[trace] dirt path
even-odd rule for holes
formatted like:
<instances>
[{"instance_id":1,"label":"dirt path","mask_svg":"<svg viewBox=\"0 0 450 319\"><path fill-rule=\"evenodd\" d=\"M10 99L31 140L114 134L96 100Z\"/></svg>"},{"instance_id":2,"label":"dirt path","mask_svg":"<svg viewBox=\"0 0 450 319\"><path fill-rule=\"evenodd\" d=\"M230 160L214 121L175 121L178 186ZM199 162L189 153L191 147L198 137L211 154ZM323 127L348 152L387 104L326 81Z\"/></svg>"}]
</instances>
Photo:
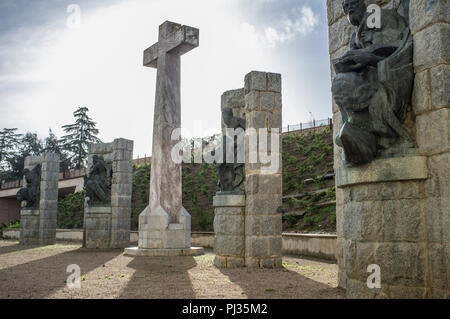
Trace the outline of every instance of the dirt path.
<instances>
[{"instance_id":1,"label":"dirt path","mask_svg":"<svg viewBox=\"0 0 450 319\"><path fill-rule=\"evenodd\" d=\"M316 261L291 257L283 258L284 267L280 269L242 269L220 270L213 266L214 253L210 252L198 257L179 257L135 258L124 256L122 250L98 251L90 251L83 249L78 245L64 244L35 248L24 247L13 241L0 241L0 298L175 298L179 299L190 298L344 298L343 290L337 288L337 265ZM66 272L67 266L73 264L80 265L82 278L81 289L69 289L66 285L67 278L70 274Z\"/></svg>"}]
</instances>

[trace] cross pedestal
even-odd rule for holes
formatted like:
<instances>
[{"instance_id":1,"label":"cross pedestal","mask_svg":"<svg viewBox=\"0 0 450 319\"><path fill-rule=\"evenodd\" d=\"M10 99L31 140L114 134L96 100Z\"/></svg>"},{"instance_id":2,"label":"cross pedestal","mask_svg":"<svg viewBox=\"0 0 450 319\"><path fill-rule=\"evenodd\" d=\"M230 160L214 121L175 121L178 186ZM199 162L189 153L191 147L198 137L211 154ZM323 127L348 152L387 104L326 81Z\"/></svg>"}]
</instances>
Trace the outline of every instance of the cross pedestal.
<instances>
[{"instance_id":1,"label":"cross pedestal","mask_svg":"<svg viewBox=\"0 0 450 319\"><path fill-rule=\"evenodd\" d=\"M182 175L181 164L173 162L171 153L174 146L181 140L179 139L172 140L172 131L181 127L180 78L180 65L181 55L199 46L199 29L166 21L159 28L159 41L144 51L144 66L157 68L157 77L155 101L153 139L150 190L149 206L139 215L139 248L126 248L126 254L155 256L166 255L189 255L203 253L202 249L191 249L191 215L182 207Z\"/></svg>"}]
</instances>

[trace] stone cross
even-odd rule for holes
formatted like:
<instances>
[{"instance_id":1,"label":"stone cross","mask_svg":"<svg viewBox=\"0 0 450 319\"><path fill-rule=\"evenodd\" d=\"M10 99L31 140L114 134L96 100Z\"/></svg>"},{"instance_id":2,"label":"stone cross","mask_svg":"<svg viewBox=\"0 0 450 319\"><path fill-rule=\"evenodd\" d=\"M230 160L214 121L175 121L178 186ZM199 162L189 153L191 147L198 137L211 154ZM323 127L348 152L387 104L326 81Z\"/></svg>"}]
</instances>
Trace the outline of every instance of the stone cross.
<instances>
[{"instance_id":1,"label":"stone cross","mask_svg":"<svg viewBox=\"0 0 450 319\"><path fill-rule=\"evenodd\" d=\"M157 77L155 101L152 156L150 191L149 209L154 212L160 205L169 216L169 223L176 223L177 215L182 208L182 193L181 164L175 163L171 157L171 150L180 140L172 140L171 136L174 129L180 128L181 122L180 87L180 65L181 55L199 46L199 29L166 21L159 28L159 41L144 52L144 66L157 68Z\"/></svg>"}]
</instances>

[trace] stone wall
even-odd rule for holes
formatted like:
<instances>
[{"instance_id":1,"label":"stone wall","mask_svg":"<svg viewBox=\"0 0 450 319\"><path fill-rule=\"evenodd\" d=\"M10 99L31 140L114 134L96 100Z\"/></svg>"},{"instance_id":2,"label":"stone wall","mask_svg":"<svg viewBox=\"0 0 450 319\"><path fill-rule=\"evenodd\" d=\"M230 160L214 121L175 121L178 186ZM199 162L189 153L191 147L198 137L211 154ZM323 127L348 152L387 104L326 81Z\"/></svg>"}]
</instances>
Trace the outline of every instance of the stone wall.
<instances>
[{"instance_id":1,"label":"stone wall","mask_svg":"<svg viewBox=\"0 0 450 319\"><path fill-rule=\"evenodd\" d=\"M450 190L449 143L450 125L449 116L450 94L449 86L450 38L450 4L446 1L410 0L409 11L410 28L414 37L414 60L415 80L412 107L407 117L408 125L417 145L417 155L412 159L391 159L391 164L382 159L350 172L341 167L341 149L335 145L335 163L337 191L337 256L339 267L339 285L347 289L347 297L418 298L445 298L450 296ZM341 1L328 0L329 48L330 60L342 56L348 49L349 38L353 29L342 11ZM369 289L366 284L369 264L378 264L381 269L381 289ZM367 1L389 8L400 8L404 13L408 11L407 1ZM342 121L338 108L333 100L334 136L341 129ZM336 75L331 67L332 79ZM372 176L369 171L376 172Z\"/></svg>"},{"instance_id":2,"label":"stone wall","mask_svg":"<svg viewBox=\"0 0 450 319\"><path fill-rule=\"evenodd\" d=\"M92 159L94 155L103 156L106 163L110 166L112 171L111 190L111 199L110 203L99 206L94 206L90 207L87 202L85 203L84 226L84 246L87 248L127 248L130 242L130 231L132 180L132 167L133 141L124 139L117 139L110 143L92 144L89 149L88 168L88 172L92 164Z\"/></svg>"}]
</instances>

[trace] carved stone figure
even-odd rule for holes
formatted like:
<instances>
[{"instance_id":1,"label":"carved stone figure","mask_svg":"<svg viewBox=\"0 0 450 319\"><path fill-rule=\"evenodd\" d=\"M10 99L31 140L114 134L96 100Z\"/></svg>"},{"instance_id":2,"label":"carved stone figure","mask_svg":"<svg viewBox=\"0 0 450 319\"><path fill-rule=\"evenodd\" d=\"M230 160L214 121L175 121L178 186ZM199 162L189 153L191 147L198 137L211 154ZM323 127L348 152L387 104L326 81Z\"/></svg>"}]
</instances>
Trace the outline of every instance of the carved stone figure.
<instances>
[{"instance_id":1,"label":"carved stone figure","mask_svg":"<svg viewBox=\"0 0 450 319\"><path fill-rule=\"evenodd\" d=\"M238 136L234 136L234 163L226 162L227 136L223 134L222 140L222 144L215 150L210 153L214 156L217 152L222 154L222 163L217 163L215 164L218 171L219 179L218 185L219 187L220 193L226 193L241 194L244 192L245 164L237 162L238 156ZM242 129L242 134L244 134L246 126L245 118L233 116L232 108L227 107L222 108L222 115L224 122L227 127L235 130L237 135L239 133L238 129ZM244 150L243 146L241 150Z\"/></svg>"},{"instance_id":2,"label":"carved stone figure","mask_svg":"<svg viewBox=\"0 0 450 319\"><path fill-rule=\"evenodd\" d=\"M364 0L343 0L344 11L348 16L350 23L356 27L350 41L350 49L343 57L333 60L332 63L337 74L332 83L332 91L333 97L340 110L344 124L336 137L336 144L343 148L344 164L358 165L370 162L386 150L390 150L390 154L401 153L406 149L414 147L412 139L408 132L402 124L406 116L407 108L411 100L414 73L412 64L413 50L412 36L405 18L400 15L397 11L389 9L381 9L381 28L372 27L368 20L372 18L366 7Z\"/></svg>"},{"instance_id":3,"label":"carved stone figure","mask_svg":"<svg viewBox=\"0 0 450 319\"><path fill-rule=\"evenodd\" d=\"M40 202L40 193L41 171L41 166L40 164L31 169L24 169L23 174L25 178L26 185L18 191L17 195L17 200L22 201L26 201L26 205L25 208L32 209L38 209Z\"/></svg>"},{"instance_id":4,"label":"carved stone figure","mask_svg":"<svg viewBox=\"0 0 450 319\"><path fill-rule=\"evenodd\" d=\"M84 178L84 183L86 191L86 196L89 197L89 205L93 205L106 204L110 202L111 198L111 191L112 171L108 164L107 164L102 156L93 155L93 163L88 174Z\"/></svg>"}]
</instances>

